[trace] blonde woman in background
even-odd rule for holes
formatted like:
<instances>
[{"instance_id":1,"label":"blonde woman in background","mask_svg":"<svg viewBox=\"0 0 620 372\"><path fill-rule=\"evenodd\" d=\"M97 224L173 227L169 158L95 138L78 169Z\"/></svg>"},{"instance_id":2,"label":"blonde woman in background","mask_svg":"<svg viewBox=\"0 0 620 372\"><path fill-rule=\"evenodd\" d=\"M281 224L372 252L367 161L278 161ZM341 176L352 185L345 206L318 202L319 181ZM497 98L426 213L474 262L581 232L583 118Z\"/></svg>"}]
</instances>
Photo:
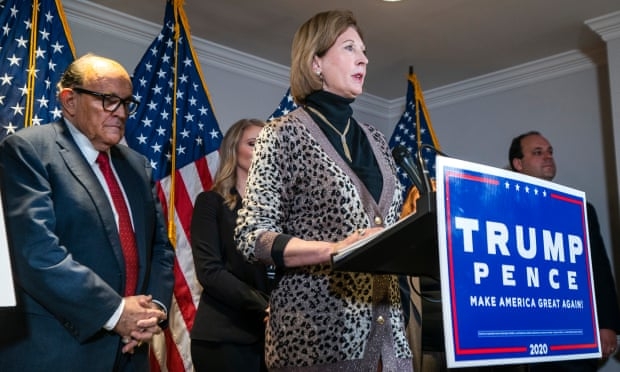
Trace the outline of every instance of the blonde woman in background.
<instances>
[{"instance_id":1,"label":"blonde woman in background","mask_svg":"<svg viewBox=\"0 0 620 372\"><path fill-rule=\"evenodd\" d=\"M220 163L212 190L198 194L194 208L191 227L191 244L198 279L203 288L191 334L191 355L196 371L225 371L238 372L264 371L264 319L267 315L269 283L264 265L248 263L237 250L233 238L237 215L245 189L245 185L255 142L265 122L255 119L242 119L231 126L224 136L220 149Z\"/></svg>"}]
</instances>

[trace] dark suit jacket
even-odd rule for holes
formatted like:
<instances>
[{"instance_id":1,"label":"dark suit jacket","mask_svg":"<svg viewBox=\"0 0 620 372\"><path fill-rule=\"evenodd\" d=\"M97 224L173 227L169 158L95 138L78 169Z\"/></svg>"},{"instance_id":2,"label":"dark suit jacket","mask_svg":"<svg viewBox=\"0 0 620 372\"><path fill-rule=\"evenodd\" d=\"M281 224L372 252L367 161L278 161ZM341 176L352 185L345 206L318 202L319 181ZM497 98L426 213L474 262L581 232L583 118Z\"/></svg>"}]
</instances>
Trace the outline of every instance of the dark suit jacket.
<instances>
[{"instance_id":1,"label":"dark suit jacket","mask_svg":"<svg viewBox=\"0 0 620 372\"><path fill-rule=\"evenodd\" d=\"M31 371L53 369L60 371L85 370L112 371L120 353L120 335L101 329L121 303L125 280L122 251L112 208L99 181L73 139L64 121L25 129L6 138L0 145L0 181L5 213L7 232L14 270L18 308L1 314L0 370ZM130 203L139 256L138 294L150 294L169 308L173 289L173 253L164 228L160 209L153 192L149 166L145 158L121 144L111 148L111 158ZM147 347L142 346L130 359L129 365L147 367Z\"/></svg>"},{"instance_id":2,"label":"dark suit jacket","mask_svg":"<svg viewBox=\"0 0 620 372\"><path fill-rule=\"evenodd\" d=\"M600 329L611 329L620 335L620 312L614 279L613 277L609 260L600 231L598 219L595 209L590 203L587 203L587 219L590 241L590 251L596 299L597 315ZM598 360L594 359L588 359L584 360L570 360L533 364L529 366L529 372L552 372L556 371L571 372L595 372L598 368Z\"/></svg>"},{"instance_id":3,"label":"dark suit jacket","mask_svg":"<svg viewBox=\"0 0 620 372\"><path fill-rule=\"evenodd\" d=\"M268 303L268 283L265 267L259 264L249 264L237 250L233 238L240 201L234 211L230 210L218 193L211 191L199 194L195 203L191 227L192 251L198 279L203 288L191 335L192 339L208 341L247 344L263 340L265 327L263 321Z\"/></svg>"},{"instance_id":4,"label":"dark suit jacket","mask_svg":"<svg viewBox=\"0 0 620 372\"><path fill-rule=\"evenodd\" d=\"M614 279L612 274L609 260L600 231L598 219L595 209L590 203L587 203L588 229L589 229L591 257L597 308L597 313L599 324L599 328L603 328L615 330L617 334L620 334L620 312Z\"/></svg>"}]
</instances>

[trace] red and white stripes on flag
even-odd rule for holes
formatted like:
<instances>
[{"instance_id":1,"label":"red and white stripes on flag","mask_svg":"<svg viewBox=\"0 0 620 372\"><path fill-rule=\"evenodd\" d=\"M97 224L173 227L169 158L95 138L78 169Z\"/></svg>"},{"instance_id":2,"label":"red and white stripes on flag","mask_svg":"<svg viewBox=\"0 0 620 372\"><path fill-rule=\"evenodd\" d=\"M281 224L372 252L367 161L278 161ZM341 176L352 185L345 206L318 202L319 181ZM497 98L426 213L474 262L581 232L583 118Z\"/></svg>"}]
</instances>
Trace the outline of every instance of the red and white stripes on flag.
<instances>
[{"instance_id":1,"label":"red and white stripes on flag","mask_svg":"<svg viewBox=\"0 0 620 372\"><path fill-rule=\"evenodd\" d=\"M162 337L156 337L152 344L151 365L152 371L189 371L193 369L191 361L189 332L191 329L202 288L196 279L190 244L189 228L191 221L191 213L196 196L202 191L211 188L211 181L219 163L219 157L216 151L176 171L176 210L174 223L177 227L176 232L176 257L174 269L175 279L175 287L172 307L169 311L169 326ZM165 214L169 215L167 208L171 204L169 200L171 184L171 177L166 177L159 184L159 196L165 209Z\"/></svg>"}]
</instances>

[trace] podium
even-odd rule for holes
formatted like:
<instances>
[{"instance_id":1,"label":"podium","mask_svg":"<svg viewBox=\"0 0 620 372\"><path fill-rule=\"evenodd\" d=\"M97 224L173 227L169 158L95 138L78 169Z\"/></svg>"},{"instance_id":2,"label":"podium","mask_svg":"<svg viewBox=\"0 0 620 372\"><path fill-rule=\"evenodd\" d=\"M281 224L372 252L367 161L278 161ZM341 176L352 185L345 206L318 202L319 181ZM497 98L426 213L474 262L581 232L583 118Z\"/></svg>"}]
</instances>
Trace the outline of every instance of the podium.
<instances>
[{"instance_id":1,"label":"podium","mask_svg":"<svg viewBox=\"0 0 620 372\"><path fill-rule=\"evenodd\" d=\"M434 192L421 196L417 201L416 212L400 220L395 224L384 230L339 251L332 255L332 269L339 271L345 271L416 276L427 276L439 281L439 261L437 231L437 216L436 197Z\"/></svg>"}]
</instances>

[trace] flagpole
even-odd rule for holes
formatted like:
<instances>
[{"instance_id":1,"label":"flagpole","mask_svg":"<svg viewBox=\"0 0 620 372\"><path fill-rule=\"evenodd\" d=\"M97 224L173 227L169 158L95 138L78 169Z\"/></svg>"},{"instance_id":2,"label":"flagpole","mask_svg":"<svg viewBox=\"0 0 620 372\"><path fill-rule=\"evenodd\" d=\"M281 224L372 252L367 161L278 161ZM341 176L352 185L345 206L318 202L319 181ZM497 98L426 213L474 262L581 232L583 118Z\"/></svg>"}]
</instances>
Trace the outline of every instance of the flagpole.
<instances>
[{"instance_id":1,"label":"flagpole","mask_svg":"<svg viewBox=\"0 0 620 372\"><path fill-rule=\"evenodd\" d=\"M178 62L178 53L180 32L179 21L179 16L178 12L179 6L182 6L182 1L174 0L173 4L174 10L174 37L175 45L174 54L173 83L172 122L171 145L171 178L168 214L168 236L171 243L176 250L176 233L175 212L176 167L176 154L177 132L177 84Z\"/></svg>"},{"instance_id":2,"label":"flagpole","mask_svg":"<svg viewBox=\"0 0 620 372\"><path fill-rule=\"evenodd\" d=\"M33 7L32 12L32 19L30 39L29 60L29 67L27 71L28 75L27 80L27 85L26 108L24 118L24 127L31 126L34 107L34 91L36 72L36 47L39 4L39 0L34 0L32 4Z\"/></svg>"},{"instance_id":3,"label":"flagpole","mask_svg":"<svg viewBox=\"0 0 620 372\"><path fill-rule=\"evenodd\" d=\"M423 112L424 117L427 118L428 123L427 124L427 128L431 137L431 140L433 144L434 149L440 151L441 149L431 122L427 107L424 102L424 104L420 105ZM415 90L415 95L416 101L425 102L420 84L417 80L417 76L414 76L415 82L414 88ZM418 149L420 149L420 143L421 139L419 139L418 144Z\"/></svg>"},{"instance_id":4,"label":"flagpole","mask_svg":"<svg viewBox=\"0 0 620 372\"><path fill-rule=\"evenodd\" d=\"M409 68L409 78L412 84L414 91L415 115L416 130L417 152L418 152L417 156L421 159L421 150L422 140L421 136L420 113L420 108L418 103L420 102L420 98L418 94L418 86L417 81L412 64Z\"/></svg>"}]
</instances>

